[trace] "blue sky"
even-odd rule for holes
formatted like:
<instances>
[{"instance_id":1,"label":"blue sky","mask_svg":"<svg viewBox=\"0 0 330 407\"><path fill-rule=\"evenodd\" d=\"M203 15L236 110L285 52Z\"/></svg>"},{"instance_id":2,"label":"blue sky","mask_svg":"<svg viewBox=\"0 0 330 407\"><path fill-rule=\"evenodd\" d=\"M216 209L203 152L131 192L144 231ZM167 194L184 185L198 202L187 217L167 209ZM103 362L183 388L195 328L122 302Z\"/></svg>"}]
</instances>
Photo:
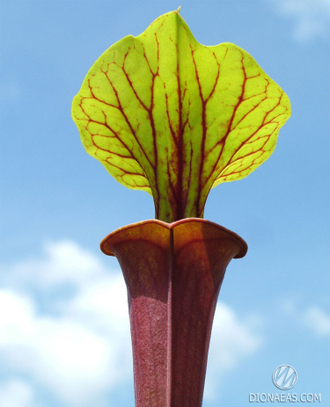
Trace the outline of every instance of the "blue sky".
<instances>
[{"instance_id":1,"label":"blue sky","mask_svg":"<svg viewBox=\"0 0 330 407\"><path fill-rule=\"evenodd\" d=\"M277 148L270 159L244 180L220 185L211 191L205 210L205 218L229 228L243 237L249 245L247 257L230 263L220 295L212 337L205 393L204 407L249 405L249 393L277 393L270 376L280 364L290 364L298 371L299 379L293 390L297 393L322 393L322 405L329 405L329 354L330 322L329 286L329 116L330 106L329 59L330 0L180 1L13 1L0 2L1 51L0 68L1 141L0 184L1 191L0 300L0 407L79 407L134 406L130 342L125 289L117 261L103 256L98 247L103 237L119 227L154 216L153 202L149 194L129 190L118 184L95 159L86 154L71 116L71 103L91 65L112 44L128 34L139 35L157 16L182 6L181 13L198 41L206 46L231 41L250 53L270 77L282 87L292 101L292 116L280 132Z\"/></svg>"}]
</instances>

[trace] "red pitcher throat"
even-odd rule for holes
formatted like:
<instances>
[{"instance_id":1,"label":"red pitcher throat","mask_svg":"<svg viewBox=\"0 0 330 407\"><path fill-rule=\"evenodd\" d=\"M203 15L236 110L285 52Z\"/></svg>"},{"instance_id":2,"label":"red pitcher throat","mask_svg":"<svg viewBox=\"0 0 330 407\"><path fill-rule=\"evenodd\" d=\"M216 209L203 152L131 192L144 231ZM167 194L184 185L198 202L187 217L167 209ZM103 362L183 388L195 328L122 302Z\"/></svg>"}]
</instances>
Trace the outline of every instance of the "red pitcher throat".
<instances>
[{"instance_id":1,"label":"red pitcher throat","mask_svg":"<svg viewBox=\"0 0 330 407\"><path fill-rule=\"evenodd\" d=\"M231 259L243 257L247 251L247 246L244 240L234 233L214 223L198 218L187 218L170 224L157 220L149 220L130 225L117 230L107 236L101 243L101 250L108 255L116 256L121 266L127 287L133 352L135 392L136 407L200 407L202 402L209 343L216 302L227 266Z\"/></svg>"}]
</instances>

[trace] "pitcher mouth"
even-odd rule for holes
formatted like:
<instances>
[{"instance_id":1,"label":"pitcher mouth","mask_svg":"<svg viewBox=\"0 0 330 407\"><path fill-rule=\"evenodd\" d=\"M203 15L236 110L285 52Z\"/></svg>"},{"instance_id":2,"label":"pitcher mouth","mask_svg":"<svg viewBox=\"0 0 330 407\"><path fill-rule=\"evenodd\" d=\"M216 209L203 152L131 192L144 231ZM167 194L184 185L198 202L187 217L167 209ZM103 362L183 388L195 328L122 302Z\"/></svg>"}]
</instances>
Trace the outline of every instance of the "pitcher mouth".
<instances>
[{"instance_id":1,"label":"pitcher mouth","mask_svg":"<svg viewBox=\"0 0 330 407\"><path fill-rule=\"evenodd\" d=\"M210 228L214 228L215 235L220 234L236 242L239 248L238 252L233 258L242 258L246 255L248 248L247 243L240 236L228 229L213 222L200 218L186 218L170 223L168 223L157 219L153 219L137 222L120 228L112 232L101 241L100 246L101 251L106 255L111 256L115 256L112 247L116 240L121 238L123 234L131 233L137 232L137 229L142 228L147 225L164 228L172 232L179 227L187 224L199 226L206 225Z\"/></svg>"},{"instance_id":2,"label":"pitcher mouth","mask_svg":"<svg viewBox=\"0 0 330 407\"><path fill-rule=\"evenodd\" d=\"M209 345L213 319L217 300L227 267L232 259L243 257L247 250L246 242L236 234L215 223L199 218L185 218L171 223L153 219L125 226L109 234L101 243L101 251L107 255L115 256L119 262L127 288L132 342L136 405L140 407L159 406L187 406L200 407L202 403Z\"/></svg>"}]
</instances>

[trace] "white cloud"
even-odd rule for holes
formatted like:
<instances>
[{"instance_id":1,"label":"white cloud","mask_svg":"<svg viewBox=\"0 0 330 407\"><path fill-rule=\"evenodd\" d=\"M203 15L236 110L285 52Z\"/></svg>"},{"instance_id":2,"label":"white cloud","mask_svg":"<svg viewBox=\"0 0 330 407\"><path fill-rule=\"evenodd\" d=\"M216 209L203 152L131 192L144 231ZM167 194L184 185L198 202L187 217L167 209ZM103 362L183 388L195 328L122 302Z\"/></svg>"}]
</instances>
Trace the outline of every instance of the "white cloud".
<instances>
[{"instance_id":1,"label":"white cloud","mask_svg":"<svg viewBox=\"0 0 330 407\"><path fill-rule=\"evenodd\" d=\"M36 406L34 398L34 393L31 387L26 383L22 381L18 380L12 380L0 384L0 407L34 407Z\"/></svg>"},{"instance_id":2,"label":"white cloud","mask_svg":"<svg viewBox=\"0 0 330 407\"><path fill-rule=\"evenodd\" d=\"M217 306L213 326L210 347L208 368L205 386L205 398L212 401L216 396L219 388L219 384L227 372L235 369L241 361L255 353L263 345L263 339L259 332L261 323L258 317L250 316L244 319L239 318L237 314L229 307L221 302Z\"/></svg>"},{"instance_id":3,"label":"white cloud","mask_svg":"<svg viewBox=\"0 0 330 407\"><path fill-rule=\"evenodd\" d=\"M108 270L96 256L87 252L74 242L63 241L56 243L50 243L45 246L45 254L42 259L26 260L6 268L0 276L5 287L0 290L0 309L7 311L0 313L0 367L2 374L9 370L11 374L22 375L32 381L33 385L52 393L60 402L60 406L80 407L101 406L107 392L114 391L118 386L133 380L126 288L121 273ZM206 387L208 394L212 393L213 383L239 364L241 360L253 354L260 346L262 341L259 335L254 333L253 324L250 320L239 318L231 308L223 304L218 304L214 322ZM49 296L46 311L40 304L40 299L49 294L54 287L64 288L67 284L75 287L69 297L56 297Z\"/></svg>"},{"instance_id":4,"label":"white cloud","mask_svg":"<svg viewBox=\"0 0 330 407\"><path fill-rule=\"evenodd\" d=\"M317 37L326 35L329 31L330 21L330 0L271 0L278 12L287 18L293 19L294 23L294 37L299 41L306 41Z\"/></svg>"},{"instance_id":5,"label":"white cloud","mask_svg":"<svg viewBox=\"0 0 330 407\"><path fill-rule=\"evenodd\" d=\"M114 373L108 368L115 364L116 353L116 343L113 337L109 341L89 328L64 317L58 318L43 317L31 312L33 304L19 295L4 290L0 294L0 308L10 310L5 317L0 319L0 330L2 334L0 338L0 357L3 363L19 374L28 374L33 379L51 389L62 399L71 405L83 405L84 399L89 398L96 393L112 384L115 380ZM11 313L11 306L15 311Z\"/></svg>"},{"instance_id":6,"label":"white cloud","mask_svg":"<svg viewBox=\"0 0 330 407\"><path fill-rule=\"evenodd\" d=\"M298 305L298 300L293 298L288 299L281 299L281 307L284 313L285 313L292 317L311 331L319 337L330 337L330 315L324 310L318 306L312 305L302 310L302 307Z\"/></svg>"},{"instance_id":7,"label":"white cloud","mask_svg":"<svg viewBox=\"0 0 330 407\"><path fill-rule=\"evenodd\" d=\"M121 274L112 272L106 269L96 256L85 251L73 242L63 241L58 243L45 245L45 258L24 261L7 268L2 273L6 288L0 289L0 309L7 312L0 312L0 365L19 374L26 375L39 385L49 390L67 406L92 406L97 396L101 400L106 391L113 389L119 382L132 380L132 369L126 288ZM55 297L48 300L51 312L41 312L38 300L40 296L55 287L63 288L67 285L73 286L74 289L70 298Z\"/></svg>"},{"instance_id":8,"label":"white cloud","mask_svg":"<svg viewBox=\"0 0 330 407\"><path fill-rule=\"evenodd\" d=\"M301 319L303 323L319 336L323 337L330 336L330 315L326 314L321 308L314 306L310 307L302 314Z\"/></svg>"},{"instance_id":9,"label":"white cloud","mask_svg":"<svg viewBox=\"0 0 330 407\"><path fill-rule=\"evenodd\" d=\"M6 272L2 277L3 283L9 286L22 287L37 287L46 290L66 284L71 284L78 288L92 282L97 280L101 276L107 275L108 272L96 256L87 252L80 247L76 243L69 240L65 240L55 244L53 243L46 243L44 247L45 255L43 259L30 259L19 262L7 267Z\"/></svg>"}]
</instances>

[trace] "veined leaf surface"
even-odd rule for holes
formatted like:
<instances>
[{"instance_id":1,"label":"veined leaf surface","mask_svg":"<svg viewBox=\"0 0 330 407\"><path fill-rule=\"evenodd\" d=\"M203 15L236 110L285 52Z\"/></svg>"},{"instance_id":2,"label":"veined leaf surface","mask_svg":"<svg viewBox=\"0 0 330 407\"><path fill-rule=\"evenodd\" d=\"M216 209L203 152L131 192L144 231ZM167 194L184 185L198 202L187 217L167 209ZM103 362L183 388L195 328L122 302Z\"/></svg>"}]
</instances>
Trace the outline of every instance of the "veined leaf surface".
<instances>
[{"instance_id":1,"label":"veined leaf surface","mask_svg":"<svg viewBox=\"0 0 330 407\"><path fill-rule=\"evenodd\" d=\"M79 129L82 141L88 153L96 157L120 183L130 188L144 190L153 196L157 218L169 222L188 217L203 217L204 206L210 189L220 183L242 179L252 172L270 156L275 148L279 130L291 114L289 99L280 87L265 73L248 53L234 44L225 43L215 46L205 46L198 43L177 10L158 17L139 37L128 36L113 45L93 64L72 104L72 115Z\"/></svg>"}]
</instances>

